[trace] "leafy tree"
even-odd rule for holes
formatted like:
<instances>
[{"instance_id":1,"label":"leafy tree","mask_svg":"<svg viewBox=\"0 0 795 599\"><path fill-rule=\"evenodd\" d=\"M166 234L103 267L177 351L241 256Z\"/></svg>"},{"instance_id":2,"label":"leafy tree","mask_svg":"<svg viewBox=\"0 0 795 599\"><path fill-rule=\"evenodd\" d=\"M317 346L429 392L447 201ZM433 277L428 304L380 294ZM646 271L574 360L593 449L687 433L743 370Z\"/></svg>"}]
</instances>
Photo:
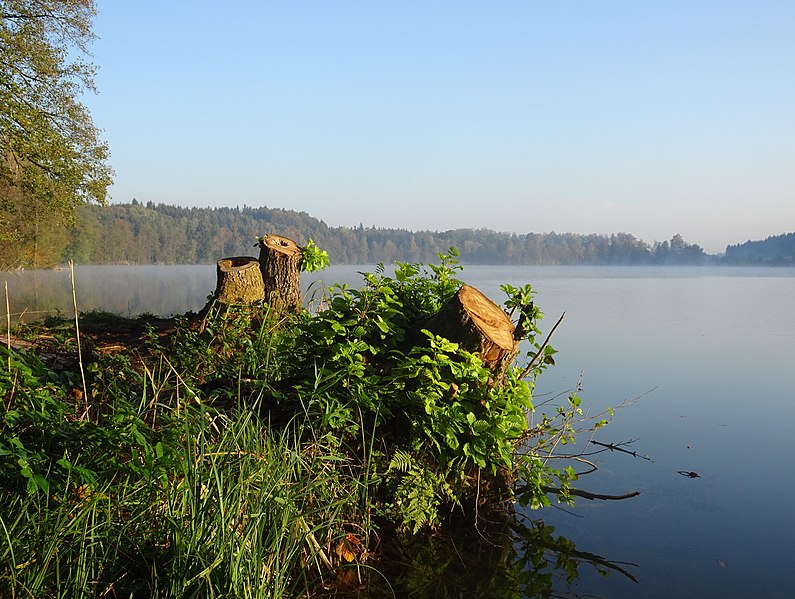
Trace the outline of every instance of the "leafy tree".
<instances>
[{"instance_id":1,"label":"leafy tree","mask_svg":"<svg viewBox=\"0 0 795 599\"><path fill-rule=\"evenodd\" d=\"M113 172L106 163L108 151L86 108L79 100L82 93L94 90L92 65L84 60L88 53L88 44L93 38L92 19L96 12L93 0L0 0L0 265L46 265L47 259L40 250L45 234L52 240L51 229L71 225L77 205L93 202L104 203Z\"/></svg>"}]
</instances>

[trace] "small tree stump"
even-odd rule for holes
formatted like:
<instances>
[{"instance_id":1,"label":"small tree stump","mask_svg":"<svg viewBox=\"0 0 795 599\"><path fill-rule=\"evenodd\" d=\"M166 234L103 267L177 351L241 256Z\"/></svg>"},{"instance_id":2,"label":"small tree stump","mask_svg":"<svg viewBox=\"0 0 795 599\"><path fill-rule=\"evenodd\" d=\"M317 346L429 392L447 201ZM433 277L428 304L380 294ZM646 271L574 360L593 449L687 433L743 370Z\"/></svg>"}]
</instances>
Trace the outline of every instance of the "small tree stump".
<instances>
[{"instance_id":1,"label":"small tree stump","mask_svg":"<svg viewBox=\"0 0 795 599\"><path fill-rule=\"evenodd\" d=\"M264 286L264 297L273 309L282 312L297 311L301 308L300 267L302 252L296 242L288 238L277 235L267 235L261 238L259 264Z\"/></svg>"},{"instance_id":2,"label":"small tree stump","mask_svg":"<svg viewBox=\"0 0 795 599\"><path fill-rule=\"evenodd\" d=\"M257 258L246 256L225 258L217 261L217 284L213 299L224 304L248 304L264 300L265 296L262 276Z\"/></svg>"},{"instance_id":3,"label":"small tree stump","mask_svg":"<svg viewBox=\"0 0 795 599\"><path fill-rule=\"evenodd\" d=\"M514 338L514 326L506 313L496 304L476 288L464 285L422 328L458 344L464 349L478 355L486 366L495 373L495 377L498 381L518 352L518 342Z\"/></svg>"},{"instance_id":4,"label":"small tree stump","mask_svg":"<svg viewBox=\"0 0 795 599\"><path fill-rule=\"evenodd\" d=\"M205 319L216 302L226 305L237 304L249 304L264 300L264 288L257 258L248 256L241 257L231 257L218 260L216 264L217 280L215 291L207 303L198 313L196 320L202 322L199 329L203 331Z\"/></svg>"}]
</instances>

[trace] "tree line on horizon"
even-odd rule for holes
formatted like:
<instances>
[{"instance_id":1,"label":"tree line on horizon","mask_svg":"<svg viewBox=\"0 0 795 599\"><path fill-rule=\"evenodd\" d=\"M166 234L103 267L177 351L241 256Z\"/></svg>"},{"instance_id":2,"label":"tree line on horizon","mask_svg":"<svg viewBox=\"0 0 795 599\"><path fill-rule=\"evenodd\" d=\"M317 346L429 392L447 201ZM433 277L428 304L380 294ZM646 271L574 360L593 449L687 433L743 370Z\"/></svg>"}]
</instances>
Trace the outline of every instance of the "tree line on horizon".
<instances>
[{"instance_id":1,"label":"tree line on horizon","mask_svg":"<svg viewBox=\"0 0 795 599\"><path fill-rule=\"evenodd\" d=\"M37 264L19 261L23 253L0 250L0 264L4 267L49 267L72 259L81 264L190 264L211 263L221 258L255 254L256 237L273 232L289 237L302 244L311 238L330 255L334 263L363 264L435 261L438 252L457 247L462 263L526 265L697 265L726 263L737 264L795 264L795 233L760 241L728 246L724 256L709 255L700 246L686 242L678 233L667 241L648 243L628 233L605 234L543 233L512 234L483 229L459 229L440 232L368 227L332 227L305 212L265 207L188 208L133 200L130 204L86 205L77 208L75 226L70 229L52 227L39 242Z\"/></svg>"},{"instance_id":2,"label":"tree line on horizon","mask_svg":"<svg viewBox=\"0 0 795 599\"><path fill-rule=\"evenodd\" d=\"M722 260L732 264L745 265L767 265L776 266L780 265L789 266L795 265L795 233L787 233L774 236L770 236L763 240L747 241L741 244L728 245Z\"/></svg>"},{"instance_id":3,"label":"tree line on horizon","mask_svg":"<svg viewBox=\"0 0 795 599\"><path fill-rule=\"evenodd\" d=\"M474 264L529 264L534 265L597 264L701 264L710 258L698 245L686 243L679 234L668 241L649 244L629 234L593 235L545 233L512 234L483 229L460 229L441 232L368 227L332 227L304 212L265 207L221 208L191 208L134 201L105 207L85 206L78 209L78 224L70 233L62 253L62 259L73 259L79 263L132 263L136 264L179 263L211 263L221 258L255 253L256 238L267 233L278 233L304 244L309 239L328 252L334 263L365 264L404 262L431 262L437 260L437 253L454 246L460 251L460 262Z\"/></svg>"},{"instance_id":4,"label":"tree line on horizon","mask_svg":"<svg viewBox=\"0 0 795 599\"><path fill-rule=\"evenodd\" d=\"M59 234L55 230L48 240L49 258L47 266L71 259L83 264L172 264L211 263L221 258L255 253L256 238L266 233L277 233L294 239L301 245L311 238L330 255L335 263L362 264L435 261L438 252L453 246L459 250L461 262L476 264L703 264L711 258L697 245L686 243L679 234L668 241L649 244L627 233L608 235L563 233L530 233L523 235L496 232L485 229L462 229L439 232L367 227L331 227L306 213L274 208L186 208L167 204L140 203L135 200L131 203L105 206L88 205L77 208L76 226Z\"/></svg>"}]
</instances>

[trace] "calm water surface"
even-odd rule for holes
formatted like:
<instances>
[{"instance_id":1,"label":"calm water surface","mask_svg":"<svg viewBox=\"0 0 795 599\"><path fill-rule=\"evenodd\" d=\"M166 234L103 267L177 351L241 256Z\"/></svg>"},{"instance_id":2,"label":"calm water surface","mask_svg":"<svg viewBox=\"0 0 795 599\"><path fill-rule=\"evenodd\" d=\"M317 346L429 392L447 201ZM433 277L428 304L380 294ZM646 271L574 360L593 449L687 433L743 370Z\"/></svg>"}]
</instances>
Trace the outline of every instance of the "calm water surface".
<instances>
[{"instance_id":1,"label":"calm water surface","mask_svg":"<svg viewBox=\"0 0 795 599\"><path fill-rule=\"evenodd\" d=\"M485 290L497 289L500 281L532 281L549 328L564 309L567 315L552 344L560 351L556 366L543 374L537 391L550 393L574 387L582 376L583 400L594 412L650 392L634 404L617 412L613 423L596 437L605 443L637 439L631 448L654 459L653 463L621 454L598 454L600 471L577 482L583 488L603 493L643 492L637 499L610 503L579 501L573 515L548 509L542 518L582 549L635 564L640 587L615 575L605 580L583 567L575 591L606 597L795 597L795 514L795 471L789 453L795 430L795 269L726 269L558 268L485 271L473 268L469 271ZM696 471L702 478L691 479L676 474L678 470Z\"/></svg>"},{"instance_id":2,"label":"calm water surface","mask_svg":"<svg viewBox=\"0 0 795 599\"><path fill-rule=\"evenodd\" d=\"M567 314L552 343L559 351L556 366L543 374L536 397L572 389L581 379L583 404L592 413L643 396L637 402L617 411L613 422L596 437L603 442L634 441L630 448L654 461L608 452L593 456L601 470L578 481L578 486L591 491L616 494L639 489L641 497L612 503L579 501L573 510L545 509L543 519L583 550L633 564L638 586L614 574L605 580L585 565L571 592L598 597L795 597L795 469L790 454L795 432L795 269L576 267L472 267L465 268L463 278L500 302L500 283L532 284L538 293L537 303L546 314L542 329L548 330L563 311ZM78 303L81 310L104 309L125 314L148 312L165 315L200 309L215 286L215 266L81 267L76 269ZM8 282L12 313L54 309L71 312L69 272L0 273ZM357 267L335 267L323 273L324 282L358 283ZM679 471L696 471L701 478L685 478ZM599 448L582 443L577 449L592 451Z\"/></svg>"}]
</instances>

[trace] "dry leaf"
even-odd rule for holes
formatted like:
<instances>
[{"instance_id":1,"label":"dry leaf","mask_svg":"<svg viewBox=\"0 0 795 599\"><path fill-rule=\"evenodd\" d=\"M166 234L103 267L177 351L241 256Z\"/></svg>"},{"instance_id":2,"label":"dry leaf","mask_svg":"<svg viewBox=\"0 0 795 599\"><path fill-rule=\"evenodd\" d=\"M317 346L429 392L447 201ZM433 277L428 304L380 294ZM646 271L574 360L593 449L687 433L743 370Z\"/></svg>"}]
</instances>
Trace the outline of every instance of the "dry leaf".
<instances>
[{"instance_id":1,"label":"dry leaf","mask_svg":"<svg viewBox=\"0 0 795 599\"><path fill-rule=\"evenodd\" d=\"M357 555L360 551L359 547L361 542L355 535L348 533L345 538L340 540L336 548L336 554L347 562L351 562L355 560Z\"/></svg>"}]
</instances>

